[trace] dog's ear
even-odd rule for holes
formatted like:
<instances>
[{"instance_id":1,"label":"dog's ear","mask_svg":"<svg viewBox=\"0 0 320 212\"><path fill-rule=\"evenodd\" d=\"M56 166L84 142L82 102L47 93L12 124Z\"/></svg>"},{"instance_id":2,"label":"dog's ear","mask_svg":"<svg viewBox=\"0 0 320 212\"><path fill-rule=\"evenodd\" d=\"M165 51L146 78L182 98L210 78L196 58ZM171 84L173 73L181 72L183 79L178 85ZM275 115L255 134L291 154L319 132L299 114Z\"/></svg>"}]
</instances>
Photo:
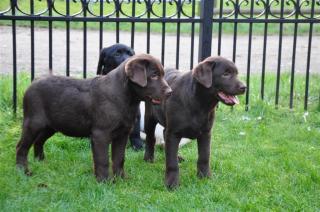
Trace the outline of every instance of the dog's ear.
<instances>
[{"instance_id":1,"label":"dog's ear","mask_svg":"<svg viewBox=\"0 0 320 212\"><path fill-rule=\"evenodd\" d=\"M103 74L102 70L103 70L105 55L103 49L100 53L98 64L97 69L97 75L101 75Z\"/></svg>"},{"instance_id":2,"label":"dog's ear","mask_svg":"<svg viewBox=\"0 0 320 212\"><path fill-rule=\"evenodd\" d=\"M129 79L133 82L141 86L141 87L145 87L147 84L147 79L146 70L147 60L140 58L132 58L126 63L125 68L125 72Z\"/></svg>"},{"instance_id":3,"label":"dog's ear","mask_svg":"<svg viewBox=\"0 0 320 212\"><path fill-rule=\"evenodd\" d=\"M131 48L130 53L133 55L135 55L135 51L132 49Z\"/></svg>"},{"instance_id":4,"label":"dog's ear","mask_svg":"<svg viewBox=\"0 0 320 212\"><path fill-rule=\"evenodd\" d=\"M214 68L215 64L215 62L213 61L205 60L197 65L192 71L192 76L201 84L205 87L208 88L212 86L212 72Z\"/></svg>"}]
</instances>

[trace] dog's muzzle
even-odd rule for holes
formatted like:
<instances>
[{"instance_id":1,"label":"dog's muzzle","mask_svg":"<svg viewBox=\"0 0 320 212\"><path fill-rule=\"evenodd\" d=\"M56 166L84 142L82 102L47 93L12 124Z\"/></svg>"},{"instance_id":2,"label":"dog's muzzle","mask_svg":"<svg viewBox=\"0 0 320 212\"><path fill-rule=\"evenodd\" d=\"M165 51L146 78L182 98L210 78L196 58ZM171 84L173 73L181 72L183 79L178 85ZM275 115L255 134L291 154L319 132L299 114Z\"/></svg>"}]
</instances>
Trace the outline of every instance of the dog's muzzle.
<instances>
[{"instance_id":1,"label":"dog's muzzle","mask_svg":"<svg viewBox=\"0 0 320 212\"><path fill-rule=\"evenodd\" d=\"M164 95L165 99L166 99L172 95L172 89L169 87L167 87L164 92Z\"/></svg>"}]
</instances>

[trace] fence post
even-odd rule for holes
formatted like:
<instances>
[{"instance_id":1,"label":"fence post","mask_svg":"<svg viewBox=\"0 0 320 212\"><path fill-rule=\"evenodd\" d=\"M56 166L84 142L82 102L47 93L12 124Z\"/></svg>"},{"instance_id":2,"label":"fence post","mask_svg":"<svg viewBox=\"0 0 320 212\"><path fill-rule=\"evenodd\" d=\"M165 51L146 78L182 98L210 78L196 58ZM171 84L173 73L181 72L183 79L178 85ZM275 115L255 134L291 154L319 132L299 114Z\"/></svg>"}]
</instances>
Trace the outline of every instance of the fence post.
<instances>
[{"instance_id":1,"label":"fence post","mask_svg":"<svg viewBox=\"0 0 320 212\"><path fill-rule=\"evenodd\" d=\"M212 26L213 20L212 22L213 16L213 11L214 1L217 1L215 0L203 0L201 1L200 2L200 16L201 20L200 24L199 41L199 49L198 60L199 62L211 55L212 39Z\"/></svg>"}]
</instances>

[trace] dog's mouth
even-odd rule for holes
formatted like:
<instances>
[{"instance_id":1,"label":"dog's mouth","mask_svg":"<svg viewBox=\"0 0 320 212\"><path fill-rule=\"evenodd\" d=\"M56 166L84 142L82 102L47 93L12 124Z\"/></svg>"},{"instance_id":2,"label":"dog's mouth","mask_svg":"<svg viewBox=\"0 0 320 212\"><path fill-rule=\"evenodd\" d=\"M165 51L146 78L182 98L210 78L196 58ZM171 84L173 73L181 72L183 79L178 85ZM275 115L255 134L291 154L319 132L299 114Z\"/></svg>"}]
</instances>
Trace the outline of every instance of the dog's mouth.
<instances>
[{"instance_id":1,"label":"dog's mouth","mask_svg":"<svg viewBox=\"0 0 320 212\"><path fill-rule=\"evenodd\" d=\"M219 93L218 91L218 96L224 104L228 105L232 105L230 106L237 104L239 104L239 101L237 97L233 95L229 95L221 91Z\"/></svg>"},{"instance_id":2,"label":"dog's mouth","mask_svg":"<svg viewBox=\"0 0 320 212\"><path fill-rule=\"evenodd\" d=\"M156 105L161 104L161 100L157 99L151 99L151 102L154 104L158 104Z\"/></svg>"},{"instance_id":3,"label":"dog's mouth","mask_svg":"<svg viewBox=\"0 0 320 212\"><path fill-rule=\"evenodd\" d=\"M151 96L148 96L149 99L153 104L157 105L161 104L161 99L152 98Z\"/></svg>"}]
</instances>

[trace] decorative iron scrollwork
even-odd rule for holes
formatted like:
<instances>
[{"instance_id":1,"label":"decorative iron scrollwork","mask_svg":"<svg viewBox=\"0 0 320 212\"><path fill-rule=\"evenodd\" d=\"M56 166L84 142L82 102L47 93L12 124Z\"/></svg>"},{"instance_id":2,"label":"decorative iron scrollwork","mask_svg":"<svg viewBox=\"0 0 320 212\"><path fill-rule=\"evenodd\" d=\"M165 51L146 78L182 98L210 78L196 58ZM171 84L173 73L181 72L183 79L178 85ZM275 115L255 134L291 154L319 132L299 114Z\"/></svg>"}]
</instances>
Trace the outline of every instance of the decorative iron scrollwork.
<instances>
[{"instance_id":1,"label":"decorative iron scrollwork","mask_svg":"<svg viewBox=\"0 0 320 212\"><path fill-rule=\"evenodd\" d=\"M116 14L118 6L117 5L117 1L111 0L93 0L89 1L87 5L88 5L87 10L89 13L91 15L95 17L102 17L106 18L114 16Z\"/></svg>"},{"instance_id":2,"label":"decorative iron scrollwork","mask_svg":"<svg viewBox=\"0 0 320 212\"><path fill-rule=\"evenodd\" d=\"M196 5L196 1L192 0L185 0L187 1L182 1L180 7L181 12L183 15L184 16L188 18L194 18L195 16L196 11L195 10ZM191 10L188 12L187 13L186 9L188 6Z\"/></svg>"},{"instance_id":3,"label":"decorative iron scrollwork","mask_svg":"<svg viewBox=\"0 0 320 212\"><path fill-rule=\"evenodd\" d=\"M309 19L316 19L320 18L319 9L320 11L320 0L224 0L222 7L227 8L228 13L223 15L222 18L225 19L232 18L236 15L241 18L248 19L261 19L266 17L276 19L288 19L292 18Z\"/></svg>"},{"instance_id":4,"label":"decorative iron scrollwork","mask_svg":"<svg viewBox=\"0 0 320 212\"><path fill-rule=\"evenodd\" d=\"M4 8L0 8L0 15L6 14L10 12L12 9L12 3L11 5L10 1L7 2L8 5L4 5L6 6Z\"/></svg>"},{"instance_id":5,"label":"decorative iron scrollwork","mask_svg":"<svg viewBox=\"0 0 320 212\"><path fill-rule=\"evenodd\" d=\"M102 17L106 18L118 16L129 18L146 18L149 14L151 18L168 18L172 19L181 18L193 18L198 17L198 8L199 0L74 0L64 1L66 5L61 6L61 1L53 0L33 0L33 2L42 5L39 11L31 10L30 5L26 6L31 0L7 0L8 5L0 9L0 15L11 15L12 10L16 10L16 15L23 16L48 16L48 11L52 11L52 15L59 17L83 17L84 13L88 18L93 17ZM236 16L243 19L263 19L267 17L275 19L290 19L294 18L305 19L320 19L320 0L222 0L215 0L224 5L217 5L223 7L225 14L214 14L224 19L234 19ZM136 8L134 14L132 8ZM70 8L68 12L66 8Z\"/></svg>"},{"instance_id":6,"label":"decorative iron scrollwork","mask_svg":"<svg viewBox=\"0 0 320 212\"><path fill-rule=\"evenodd\" d=\"M29 16L32 15L36 16L40 16L44 14L48 11L48 5L45 1L41 0L34 0L34 3L41 2L39 3L44 2L45 6L44 9L42 6L42 9L38 11L35 11L33 8L33 14L31 11L31 5L27 6L29 7L29 10L27 11L24 10L27 8L22 8L20 4L22 2L18 0L15 1L13 1L15 6L16 10L22 14Z\"/></svg>"}]
</instances>

